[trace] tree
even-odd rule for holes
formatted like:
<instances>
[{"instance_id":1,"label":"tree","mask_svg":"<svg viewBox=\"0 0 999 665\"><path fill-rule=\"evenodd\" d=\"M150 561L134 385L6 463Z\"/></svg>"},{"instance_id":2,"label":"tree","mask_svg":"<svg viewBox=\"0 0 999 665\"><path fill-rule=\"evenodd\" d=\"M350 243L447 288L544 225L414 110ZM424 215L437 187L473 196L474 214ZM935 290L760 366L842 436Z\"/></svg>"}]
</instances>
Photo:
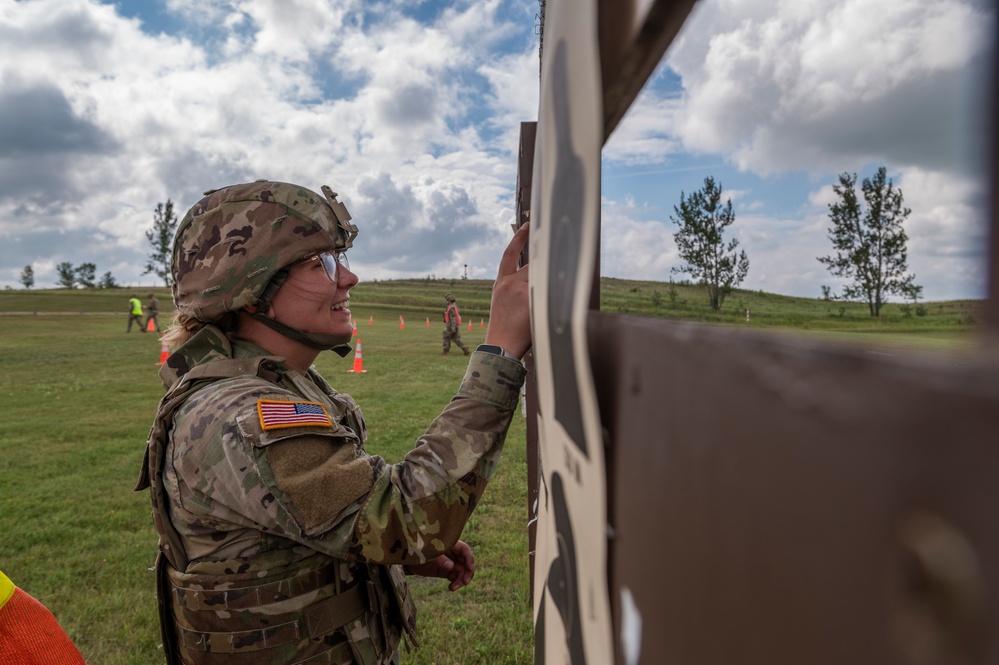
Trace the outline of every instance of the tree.
<instances>
[{"instance_id":1,"label":"tree","mask_svg":"<svg viewBox=\"0 0 999 665\"><path fill-rule=\"evenodd\" d=\"M833 225L828 230L835 254L818 258L833 275L851 280L843 289L842 297L847 300L867 300L871 317L878 317L888 295L893 294L904 296L912 292L915 275L907 273L907 236L902 225L912 211L903 205L903 194L886 175L886 168L881 166L872 179L864 178L861 185L866 211L862 209L856 190L857 174L842 173L837 184L832 187L839 200L829 205L829 217Z\"/></svg>"},{"instance_id":2,"label":"tree","mask_svg":"<svg viewBox=\"0 0 999 665\"><path fill-rule=\"evenodd\" d=\"M96 268L95 264L89 262L85 262L74 269L76 283L85 288L91 289L95 287L95 274Z\"/></svg>"},{"instance_id":3,"label":"tree","mask_svg":"<svg viewBox=\"0 0 999 665\"><path fill-rule=\"evenodd\" d=\"M26 289L31 289L34 284L34 275L32 266L27 264L21 273L20 280Z\"/></svg>"},{"instance_id":4,"label":"tree","mask_svg":"<svg viewBox=\"0 0 999 665\"><path fill-rule=\"evenodd\" d=\"M117 285L116 281L109 270L108 272L107 270L101 278L98 284L98 288L103 289L115 288Z\"/></svg>"},{"instance_id":5,"label":"tree","mask_svg":"<svg viewBox=\"0 0 999 665\"><path fill-rule=\"evenodd\" d=\"M704 179L704 187L687 197L681 191L680 206L674 206L675 216L670 218L679 228L674 237L681 258L687 264L673 269L673 273L688 273L697 281L706 285L712 309L718 310L729 292L743 281L749 270L749 261L745 251L736 252L739 242L734 238L726 244L723 237L724 230L734 222L735 218L730 198L722 207L721 202L722 187L710 176Z\"/></svg>"},{"instance_id":6,"label":"tree","mask_svg":"<svg viewBox=\"0 0 999 665\"><path fill-rule=\"evenodd\" d=\"M64 288L71 289L75 287L76 277L74 268L72 263L68 262L63 262L57 265L57 273L58 277L57 282L57 286Z\"/></svg>"},{"instance_id":7,"label":"tree","mask_svg":"<svg viewBox=\"0 0 999 665\"><path fill-rule=\"evenodd\" d=\"M154 211L154 221L153 228L146 231L145 235L152 247L152 251L148 256L148 260L143 274L154 273L163 280L166 286L171 286L171 269L172 245L178 221L173 211L173 203L169 198L166 204L158 203Z\"/></svg>"}]
</instances>

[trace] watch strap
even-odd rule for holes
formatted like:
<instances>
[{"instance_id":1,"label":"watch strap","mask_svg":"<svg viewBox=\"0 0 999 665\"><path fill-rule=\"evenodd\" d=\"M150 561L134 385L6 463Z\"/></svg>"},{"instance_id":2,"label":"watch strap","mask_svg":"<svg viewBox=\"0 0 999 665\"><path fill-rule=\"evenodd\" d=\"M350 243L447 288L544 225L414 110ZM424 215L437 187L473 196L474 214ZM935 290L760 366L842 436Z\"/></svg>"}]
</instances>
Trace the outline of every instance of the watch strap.
<instances>
[{"instance_id":1,"label":"watch strap","mask_svg":"<svg viewBox=\"0 0 999 665\"><path fill-rule=\"evenodd\" d=\"M515 360L519 360L509 353L502 347L498 345L488 344L481 344L477 346L476 351L488 353Z\"/></svg>"}]
</instances>

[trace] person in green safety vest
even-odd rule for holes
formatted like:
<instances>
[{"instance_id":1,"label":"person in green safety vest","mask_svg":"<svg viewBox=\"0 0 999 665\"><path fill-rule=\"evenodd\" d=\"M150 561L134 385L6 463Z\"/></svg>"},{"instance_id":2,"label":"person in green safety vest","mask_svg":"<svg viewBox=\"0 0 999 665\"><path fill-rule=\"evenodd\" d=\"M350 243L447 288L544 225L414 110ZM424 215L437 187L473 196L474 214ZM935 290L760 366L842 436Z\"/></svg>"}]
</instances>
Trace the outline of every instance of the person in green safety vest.
<instances>
[{"instance_id":1,"label":"person in green safety vest","mask_svg":"<svg viewBox=\"0 0 999 665\"><path fill-rule=\"evenodd\" d=\"M145 332L142 319L143 309L141 301L136 294L133 293L129 300L129 315L128 324L126 332L130 332L132 327L133 322L137 323L140 331Z\"/></svg>"}]
</instances>

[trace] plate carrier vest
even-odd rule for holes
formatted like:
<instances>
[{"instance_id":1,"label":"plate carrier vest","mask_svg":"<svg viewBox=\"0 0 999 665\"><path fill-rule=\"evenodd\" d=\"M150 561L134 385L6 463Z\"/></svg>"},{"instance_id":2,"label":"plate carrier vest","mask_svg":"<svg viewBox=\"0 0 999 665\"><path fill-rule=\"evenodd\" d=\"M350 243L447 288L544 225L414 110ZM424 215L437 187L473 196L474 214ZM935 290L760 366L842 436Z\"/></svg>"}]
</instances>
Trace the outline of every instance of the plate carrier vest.
<instances>
[{"instance_id":1,"label":"plate carrier vest","mask_svg":"<svg viewBox=\"0 0 999 665\"><path fill-rule=\"evenodd\" d=\"M150 488L154 523L159 536L159 551L155 565L158 606L164 651L169 665L294 665L315 664L374 665L391 662L402 636L417 647L415 609L401 565L353 565L353 576L348 563L317 552L260 577L258 572L211 575L184 573L189 563L181 537L169 519L163 473L170 425L176 410L195 392L221 379L255 375L276 384L287 371L272 357L263 356L249 359L222 359L195 366L178 380L161 400L148 440L143 466L136 490ZM352 410L339 413L363 441L362 422Z\"/></svg>"}]
</instances>

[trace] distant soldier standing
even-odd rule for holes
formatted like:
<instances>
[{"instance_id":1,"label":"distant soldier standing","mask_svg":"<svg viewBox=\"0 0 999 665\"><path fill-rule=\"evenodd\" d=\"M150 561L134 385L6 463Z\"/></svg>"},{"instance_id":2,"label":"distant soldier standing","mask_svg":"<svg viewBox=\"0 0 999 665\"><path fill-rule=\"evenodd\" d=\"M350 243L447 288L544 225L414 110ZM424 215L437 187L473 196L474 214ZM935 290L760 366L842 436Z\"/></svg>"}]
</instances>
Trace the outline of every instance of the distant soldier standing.
<instances>
[{"instance_id":1,"label":"distant soldier standing","mask_svg":"<svg viewBox=\"0 0 999 665\"><path fill-rule=\"evenodd\" d=\"M148 330L150 321L154 323L156 332L161 332L158 322L158 314L159 312L158 301L153 293L148 293L148 301L145 307L147 314L145 325L143 327L144 330Z\"/></svg>"},{"instance_id":2,"label":"distant soldier standing","mask_svg":"<svg viewBox=\"0 0 999 665\"><path fill-rule=\"evenodd\" d=\"M137 295L133 293L129 300L129 318L126 332L130 332L133 322L138 324L140 331L145 332L142 320L142 315L143 311L141 302Z\"/></svg>"},{"instance_id":3,"label":"distant soldier standing","mask_svg":"<svg viewBox=\"0 0 999 665\"><path fill-rule=\"evenodd\" d=\"M449 292L445 297L447 305L443 315L443 320L446 325L442 334L443 346L442 354L449 353L452 340L463 351L464 355L469 355L470 352L467 346L461 339L460 332L461 318L453 295Z\"/></svg>"}]
</instances>

